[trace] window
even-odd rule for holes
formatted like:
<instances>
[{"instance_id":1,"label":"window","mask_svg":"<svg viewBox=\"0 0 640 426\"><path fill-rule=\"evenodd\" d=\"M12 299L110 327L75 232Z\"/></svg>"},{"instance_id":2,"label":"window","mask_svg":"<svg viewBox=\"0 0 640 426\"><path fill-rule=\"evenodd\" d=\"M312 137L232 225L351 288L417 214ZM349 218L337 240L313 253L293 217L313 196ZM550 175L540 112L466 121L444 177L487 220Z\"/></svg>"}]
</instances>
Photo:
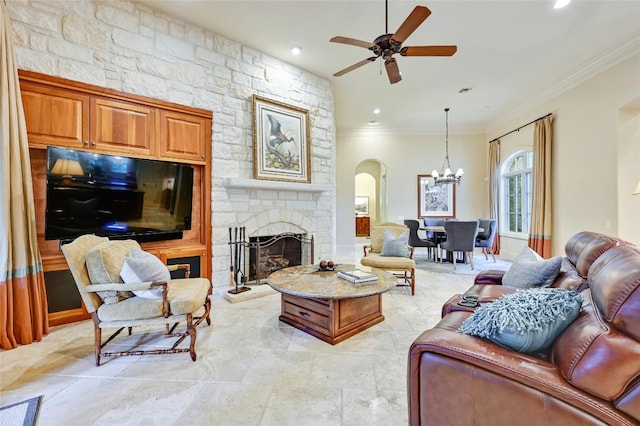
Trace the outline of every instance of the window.
<instances>
[{"instance_id":1,"label":"window","mask_svg":"<svg viewBox=\"0 0 640 426\"><path fill-rule=\"evenodd\" d=\"M530 227L533 176L532 172L533 160L533 152L530 150L518 151L505 161L502 174L503 178L503 202L505 215L503 223L505 231L515 233L528 234Z\"/></svg>"}]
</instances>

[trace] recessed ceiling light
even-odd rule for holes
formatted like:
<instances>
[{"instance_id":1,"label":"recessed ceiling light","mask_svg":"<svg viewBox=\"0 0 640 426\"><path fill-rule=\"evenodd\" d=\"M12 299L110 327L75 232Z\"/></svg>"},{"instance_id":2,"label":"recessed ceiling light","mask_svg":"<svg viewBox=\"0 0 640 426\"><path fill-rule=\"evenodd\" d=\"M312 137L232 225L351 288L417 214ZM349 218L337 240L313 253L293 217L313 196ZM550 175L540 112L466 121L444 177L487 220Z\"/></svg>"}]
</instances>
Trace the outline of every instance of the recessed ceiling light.
<instances>
[{"instance_id":1,"label":"recessed ceiling light","mask_svg":"<svg viewBox=\"0 0 640 426\"><path fill-rule=\"evenodd\" d=\"M373 126L375 126L379 124L380 123L374 120L371 121L370 122L369 120L368 125Z\"/></svg>"},{"instance_id":2,"label":"recessed ceiling light","mask_svg":"<svg viewBox=\"0 0 640 426\"><path fill-rule=\"evenodd\" d=\"M374 114L380 114L381 112L382 111L378 108L375 108L373 111Z\"/></svg>"},{"instance_id":3,"label":"recessed ceiling light","mask_svg":"<svg viewBox=\"0 0 640 426\"><path fill-rule=\"evenodd\" d=\"M471 91L473 89L469 87L465 87L467 88L461 88L459 91L459 93L466 93Z\"/></svg>"},{"instance_id":4,"label":"recessed ceiling light","mask_svg":"<svg viewBox=\"0 0 640 426\"><path fill-rule=\"evenodd\" d=\"M294 55L299 55L301 52L301 48L297 46L295 46L291 48L291 53Z\"/></svg>"},{"instance_id":5,"label":"recessed ceiling light","mask_svg":"<svg viewBox=\"0 0 640 426\"><path fill-rule=\"evenodd\" d=\"M554 6L555 9L559 9L564 7L568 5L569 4L571 0L557 0Z\"/></svg>"}]
</instances>

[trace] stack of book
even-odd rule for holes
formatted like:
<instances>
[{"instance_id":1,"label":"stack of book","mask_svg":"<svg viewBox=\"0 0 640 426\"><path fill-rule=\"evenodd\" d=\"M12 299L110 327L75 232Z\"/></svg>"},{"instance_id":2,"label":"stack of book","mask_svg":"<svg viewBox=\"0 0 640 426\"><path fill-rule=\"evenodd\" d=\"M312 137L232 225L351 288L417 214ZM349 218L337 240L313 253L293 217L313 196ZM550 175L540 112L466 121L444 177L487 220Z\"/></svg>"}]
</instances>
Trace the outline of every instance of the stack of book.
<instances>
[{"instance_id":1,"label":"stack of book","mask_svg":"<svg viewBox=\"0 0 640 426\"><path fill-rule=\"evenodd\" d=\"M341 278L356 284L366 284L371 283L377 280L377 275L372 273L363 271L358 269L350 270L342 271L338 272L337 276Z\"/></svg>"}]
</instances>

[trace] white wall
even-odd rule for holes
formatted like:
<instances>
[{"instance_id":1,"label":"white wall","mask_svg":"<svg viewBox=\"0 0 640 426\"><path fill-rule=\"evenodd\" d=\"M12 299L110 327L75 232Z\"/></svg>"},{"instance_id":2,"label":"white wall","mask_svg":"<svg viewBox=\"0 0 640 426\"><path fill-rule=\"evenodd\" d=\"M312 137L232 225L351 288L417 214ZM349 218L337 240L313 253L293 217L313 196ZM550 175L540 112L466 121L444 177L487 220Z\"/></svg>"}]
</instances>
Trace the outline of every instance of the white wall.
<instances>
[{"instance_id":1,"label":"white wall","mask_svg":"<svg viewBox=\"0 0 640 426\"><path fill-rule=\"evenodd\" d=\"M248 233L302 231L315 236L315 252L318 257L331 258L335 248L335 201L333 189L335 185L335 126L332 88L329 81L209 31L140 4L127 1L12 1L7 4L13 30L13 39L18 67L24 69L213 111L212 146L212 218L213 286L227 286L229 277L228 227L245 226ZM309 110L310 135L312 160L311 181L329 189L316 192L298 191L284 185L276 189L225 187L224 178L252 179L253 173L252 141L252 93Z\"/></svg>"},{"instance_id":2,"label":"white wall","mask_svg":"<svg viewBox=\"0 0 640 426\"><path fill-rule=\"evenodd\" d=\"M505 124L490 130L487 135L489 140L548 113L554 114L552 151L553 219L553 254L564 254L564 245L568 238L580 231L588 230L621 237L640 244L637 232L640 214L640 203L630 194L640 178L640 138L637 129L628 129L639 123L634 118L630 124L622 124L623 130L619 129L621 111L640 98L640 53L631 57L518 116ZM624 190L620 189L619 174L628 170L636 176L630 180L625 176Z\"/></svg>"},{"instance_id":3,"label":"white wall","mask_svg":"<svg viewBox=\"0 0 640 426\"><path fill-rule=\"evenodd\" d=\"M440 170L445 156L445 144L444 135L384 135L368 132L343 134L337 133L337 187L336 191L337 203L337 245L353 245L355 234L355 224L353 218L354 177L360 162L370 159L378 160L387 168L388 184L388 220L398 222L404 219L414 219L418 217L417 190L417 174L430 174L434 168ZM487 199L486 160L488 147L484 135L457 135L449 132L449 155L452 168L462 167L465 172L462 182L457 188L456 205L456 216L461 219L476 219L487 215L486 197Z\"/></svg>"}]
</instances>

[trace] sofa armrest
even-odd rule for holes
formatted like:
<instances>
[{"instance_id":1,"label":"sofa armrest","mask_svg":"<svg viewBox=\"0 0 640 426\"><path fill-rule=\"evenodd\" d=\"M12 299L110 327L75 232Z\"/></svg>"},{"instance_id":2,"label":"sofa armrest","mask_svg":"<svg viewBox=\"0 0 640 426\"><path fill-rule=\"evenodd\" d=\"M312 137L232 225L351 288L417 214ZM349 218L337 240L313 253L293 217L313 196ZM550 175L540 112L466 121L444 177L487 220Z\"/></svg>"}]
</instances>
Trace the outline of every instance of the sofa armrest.
<instances>
[{"instance_id":1,"label":"sofa armrest","mask_svg":"<svg viewBox=\"0 0 640 426\"><path fill-rule=\"evenodd\" d=\"M476 276L474 280L474 284L483 284L498 285L502 285L502 279L506 271L498 270L486 270L481 272Z\"/></svg>"},{"instance_id":2,"label":"sofa armrest","mask_svg":"<svg viewBox=\"0 0 640 426\"><path fill-rule=\"evenodd\" d=\"M555 365L543 359L509 350L489 341L457 332L457 327L471 314L467 312L451 312L435 328L425 331L412 344L409 351L407 388L410 425L442 424L474 425L483 423L504 424L584 424L599 423L633 425L634 421L620 413L611 404L578 389L566 382Z\"/></svg>"}]
</instances>

